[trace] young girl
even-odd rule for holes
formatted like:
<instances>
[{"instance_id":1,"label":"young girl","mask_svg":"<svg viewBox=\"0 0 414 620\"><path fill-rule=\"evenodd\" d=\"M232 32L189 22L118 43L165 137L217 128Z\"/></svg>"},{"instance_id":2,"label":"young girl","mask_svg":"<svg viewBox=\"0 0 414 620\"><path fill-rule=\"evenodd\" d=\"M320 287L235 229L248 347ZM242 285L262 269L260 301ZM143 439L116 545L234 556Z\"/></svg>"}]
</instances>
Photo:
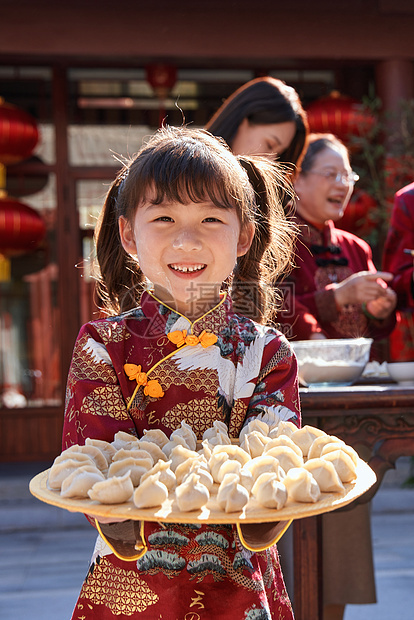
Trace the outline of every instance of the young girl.
<instances>
[{"instance_id":1,"label":"young girl","mask_svg":"<svg viewBox=\"0 0 414 620\"><path fill-rule=\"evenodd\" d=\"M252 320L252 316L264 323L270 294L262 283L286 267L291 255L292 230L277 199L275 166L264 160L239 162L223 143L204 131L164 128L157 132L118 176L108 194L97 232L97 251L102 277L101 293L111 316L84 325L77 339L68 380L63 445L83 444L88 437L111 441L120 430L142 437L144 430L158 429L169 435L185 420L200 438L216 419L226 423L231 437L237 437L244 424L257 414L275 413L298 424L300 419L296 361L288 343L280 333ZM294 618L285 587L274 542L286 524L232 525L185 525L127 521L118 523L100 519L98 540L90 570L73 613L73 620L142 618L154 620Z\"/></svg>"}]
</instances>

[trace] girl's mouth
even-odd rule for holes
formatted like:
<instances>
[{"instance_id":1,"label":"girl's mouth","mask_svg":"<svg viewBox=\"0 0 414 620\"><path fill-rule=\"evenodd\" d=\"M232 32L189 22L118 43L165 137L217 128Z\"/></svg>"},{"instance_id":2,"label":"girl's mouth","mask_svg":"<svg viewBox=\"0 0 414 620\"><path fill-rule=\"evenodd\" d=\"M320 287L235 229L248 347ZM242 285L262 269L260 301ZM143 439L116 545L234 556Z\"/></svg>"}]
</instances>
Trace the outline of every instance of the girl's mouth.
<instances>
[{"instance_id":1,"label":"girl's mouth","mask_svg":"<svg viewBox=\"0 0 414 620\"><path fill-rule=\"evenodd\" d=\"M180 274L187 274L185 275L194 274L194 275L203 272L207 266L206 264L183 265L179 264L169 264L168 267L173 271Z\"/></svg>"}]
</instances>

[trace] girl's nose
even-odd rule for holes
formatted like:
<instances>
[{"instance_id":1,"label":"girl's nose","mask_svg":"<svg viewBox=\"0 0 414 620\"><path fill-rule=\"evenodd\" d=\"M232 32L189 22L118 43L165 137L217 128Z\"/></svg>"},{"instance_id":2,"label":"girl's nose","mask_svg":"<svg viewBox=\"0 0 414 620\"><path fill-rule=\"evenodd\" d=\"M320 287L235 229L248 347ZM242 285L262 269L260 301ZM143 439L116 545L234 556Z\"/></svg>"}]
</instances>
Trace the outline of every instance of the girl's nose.
<instances>
[{"instance_id":1,"label":"girl's nose","mask_svg":"<svg viewBox=\"0 0 414 620\"><path fill-rule=\"evenodd\" d=\"M179 249L185 251L192 251L201 249L202 245L200 237L195 229L186 227L181 229L176 235L173 242L173 249Z\"/></svg>"}]
</instances>

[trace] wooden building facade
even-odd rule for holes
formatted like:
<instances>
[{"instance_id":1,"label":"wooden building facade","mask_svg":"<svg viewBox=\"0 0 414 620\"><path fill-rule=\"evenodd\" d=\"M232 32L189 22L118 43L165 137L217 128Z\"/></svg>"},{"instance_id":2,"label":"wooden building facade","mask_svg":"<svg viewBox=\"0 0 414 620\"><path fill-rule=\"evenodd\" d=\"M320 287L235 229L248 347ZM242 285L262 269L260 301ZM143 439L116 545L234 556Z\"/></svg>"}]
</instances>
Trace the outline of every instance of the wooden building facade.
<instances>
[{"instance_id":1,"label":"wooden building facade","mask_svg":"<svg viewBox=\"0 0 414 620\"><path fill-rule=\"evenodd\" d=\"M119 160L137 151L144 136L155 130L161 117L173 125L185 122L202 127L227 96L250 78L267 74L282 79L297 89L305 106L335 89L358 100L373 94L381 98L385 110L397 110L401 100L414 99L414 4L409 0L325 0L281 2L266 0L198 0L182 2L126 0L118 4L108 0L59 3L49 0L1 0L0 5L0 98L30 113L38 125L41 137L31 158L6 166L6 191L37 211L45 223L47 233L37 249L9 257L11 272L0 277L0 460L51 460L60 450L65 382L74 342L81 324L97 315L93 300L94 281L91 267L93 227L108 185L119 168ZM167 70L168 93L154 87L154 71Z\"/></svg>"}]
</instances>

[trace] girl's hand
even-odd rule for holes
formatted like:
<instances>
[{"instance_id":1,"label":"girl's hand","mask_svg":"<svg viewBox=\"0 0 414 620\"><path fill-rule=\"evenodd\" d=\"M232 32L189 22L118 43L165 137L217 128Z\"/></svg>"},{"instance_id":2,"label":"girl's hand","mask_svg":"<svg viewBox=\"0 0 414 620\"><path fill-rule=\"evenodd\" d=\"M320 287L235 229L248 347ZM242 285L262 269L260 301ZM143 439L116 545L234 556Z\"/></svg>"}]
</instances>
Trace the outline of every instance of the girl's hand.
<instances>
[{"instance_id":1,"label":"girl's hand","mask_svg":"<svg viewBox=\"0 0 414 620\"><path fill-rule=\"evenodd\" d=\"M393 274L386 272L378 272L374 273L367 271L363 271L352 275L341 282L336 284L334 288L335 301L339 307L343 307L348 304L357 304L368 303L383 295L385 290L390 290L386 288L386 282L393 280Z\"/></svg>"},{"instance_id":2,"label":"girl's hand","mask_svg":"<svg viewBox=\"0 0 414 620\"><path fill-rule=\"evenodd\" d=\"M121 518L123 519L119 519L112 517L104 517L88 513L86 516L88 518L93 522L96 520L100 523L104 524L115 523L119 523L127 521L127 519Z\"/></svg>"}]
</instances>

